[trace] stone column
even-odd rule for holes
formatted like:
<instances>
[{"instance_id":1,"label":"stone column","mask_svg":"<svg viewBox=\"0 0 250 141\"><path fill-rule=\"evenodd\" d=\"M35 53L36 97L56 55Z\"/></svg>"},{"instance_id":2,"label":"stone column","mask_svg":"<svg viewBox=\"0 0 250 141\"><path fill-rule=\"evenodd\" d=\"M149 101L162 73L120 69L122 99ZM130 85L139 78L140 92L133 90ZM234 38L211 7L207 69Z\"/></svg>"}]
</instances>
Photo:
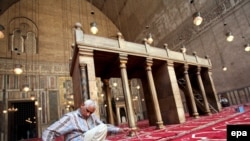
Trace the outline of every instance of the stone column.
<instances>
[{"instance_id":1,"label":"stone column","mask_svg":"<svg viewBox=\"0 0 250 141\"><path fill-rule=\"evenodd\" d=\"M122 80L124 96L126 104L127 113L128 115L128 119L129 127L133 129L132 130L129 134L130 136L134 136L135 134L135 130L137 129L135 121L133 107L132 108L131 94L130 92L128 80L126 68L127 59L127 55L125 54L120 54L119 58L120 60L121 79Z\"/></svg>"},{"instance_id":2,"label":"stone column","mask_svg":"<svg viewBox=\"0 0 250 141\"><path fill-rule=\"evenodd\" d=\"M156 127L157 129L161 129L164 128L163 122L162 120L161 113L158 100L155 86L152 73L151 68L151 67L153 63L152 59L147 59L146 62L146 69L148 80L149 85L150 89L151 96L152 96L153 103L152 107L153 106L155 111L157 123L156 121Z\"/></svg>"},{"instance_id":3,"label":"stone column","mask_svg":"<svg viewBox=\"0 0 250 141\"><path fill-rule=\"evenodd\" d=\"M191 83L189 78L188 71L188 65L184 65L184 74L186 82L186 86L187 86L186 88L189 96L190 96L191 103L193 115L196 119L197 118L199 117L199 114L198 114L196 105L193 92L192 89Z\"/></svg>"},{"instance_id":4,"label":"stone column","mask_svg":"<svg viewBox=\"0 0 250 141\"><path fill-rule=\"evenodd\" d=\"M112 117L114 117L112 109L112 103L111 98L112 100L111 93L109 83L109 79L104 79L103 81L105 88L106 93L107 107L108 111L107 109L108 115L108 121L109 123L114 125L115 123L114 122L114 118Z\"/></svg>"},{"instance_id":5,"label":"stone column","mask_svg":"<svg viewBox=\"0 0 250 141\"><path fill-rule=\"evenodd\" d=\"M2 113L3 115L3 121L5 122L2 122L3 132L3 137L0 137L7 141L8 139L8 93L6 92L6 88L4 88L3 91L3 110L6 110L6 113ZM4 77L5 84L4 82L5 86L6 84L6 77Z\"/></svg>"},{"instance_id":6,"label":"stone column","mask_svg":"<svg viewBox=\"0 0 250 141\"><path fill-rule=\"evenodd\" d=\"M218 99L218 97L215 87L212 76L212 72L211 68L208 68L208 71L204 74L206 77L206 83L205 87L206 93L209 92L210 99L213 99L214 103L212 103L215 109L219 111L217 112L221 111L221 105Z\"/></svg>"},{"instance_id":7,"label":"stone column","mask_svg":"<svg viewBox=\"0 0 250 141\"><path fill-rule=\"evenodd\" d=\"M37 105L34 106L36 106L37 118L37 126L38 128L37 131L38 129L37 133L38 137L41 137L42 135L42 109L43 111L41 101L41 95L39 94L37 94L37 101L35 101L35 104L37 102Z\"/></svg>"},{"instance_id":8,"label":"stone column","mask_svg":"<svg viewBox=\"0 0 250 141\"><path fill-rule=\"evenodd\" d=\"M197 70L197 74L198 84L202 95L205 108L205 111L207 115L211 115L211 111L210 110L208 101L206 95L202 79L200 73L201 67L198 66Z\"/></svg>"},{"instance_id":9,"label":"stone column","mask_svg":"<svg viewBox=\"0 0 250 141\"><path fill-rule=\"evenodd\" d=\"M116 114L117 117L117 119L118 123L117 121L118 125L121 124L120 111L120 107L118 106L117 105L116 110L117 116Z\"/></svg>"},{"instance_id":10,"label":"stone column","mask_svg":"<svg viewBox=\"0 0 250 141\"><path fill-rule=\"evenodd\" d=\"M81 83L80 87L81 91L80 90L82 96L80 96L77 94L75 94L75 100L80 102L81 98L87 99L91 99L97 102L98 102L98 95L96 83L96 79L94 61L94 56L93 49L87 49L83 47L85 46L78 46L79 50L78 55L79 53L79 58L80 76ZM100 116L98 103L97 106L95 113L99 118ZM80 103L76 103L79 105L80 105ZM77 75L73 76L76 77L77 77ZM74 78L75 80L78 78ZM73 83L74 85L74 80Z\"/></svg>"},{"instance_id":11,"label":"stone column","mask_svg":"<svg viewBox=\"0 0 250 141\"><path fill-rule=\"evenodd\" d=\"M89 94L88 84L87 80L88 82L87 77L88 79L87 74L87 64L83 63L80 63L82 64L78 64L80 65L80 69L81 83L81 98L88 99L90 98L88 94ZM77 98L79 97L75 97L79 100L82 100ZM81 104L81 101L80 102Z\"/></svg>"}]
</instances>

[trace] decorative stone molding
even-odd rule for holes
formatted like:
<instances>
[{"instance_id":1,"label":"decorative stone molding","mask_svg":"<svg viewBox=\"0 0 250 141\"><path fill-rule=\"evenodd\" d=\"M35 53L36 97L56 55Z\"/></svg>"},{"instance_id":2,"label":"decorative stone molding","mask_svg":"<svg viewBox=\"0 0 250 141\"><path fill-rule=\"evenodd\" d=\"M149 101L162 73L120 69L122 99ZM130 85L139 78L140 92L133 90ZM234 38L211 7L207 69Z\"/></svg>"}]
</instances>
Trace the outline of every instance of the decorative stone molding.
<instances>
[{"instance_id":1,"label":"decorative stone molding","mask_svg":"<svg viewBox=\"0 0 250 141\"><path fill-rule=\"evenodd\" d=\"M26 62L21 62L22 65L24 70L24 73L26 73L26 70L28 75L31 74L48 75L69 75L69 64L61 63L42 62L41 62L33 64L30 62L27 63L27 67L26 68L25 63ZM13 69L13 61L9 60L0 60L0 74L14 74ZM27 70L25 69L27 68Z\"/></svg>"}]
</instances>

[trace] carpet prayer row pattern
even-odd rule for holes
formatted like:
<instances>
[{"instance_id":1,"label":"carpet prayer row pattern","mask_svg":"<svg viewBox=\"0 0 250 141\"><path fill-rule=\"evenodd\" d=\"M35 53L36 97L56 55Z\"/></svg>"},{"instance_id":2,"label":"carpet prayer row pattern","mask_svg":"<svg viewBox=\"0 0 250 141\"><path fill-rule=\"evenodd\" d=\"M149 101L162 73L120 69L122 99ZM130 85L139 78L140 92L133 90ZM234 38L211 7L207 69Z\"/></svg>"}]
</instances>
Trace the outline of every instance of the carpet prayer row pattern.
<instances>
[{"instance_id":1,"label":"carpet prayer row pattern","mask_svg":"<svg viewBox=\"0 0 250 141\"><path fill-rule=\"evenodd\" d=\"M147 119L142 121L137 122L138 129L135 136L131 137L126 134L112 134L107 137L107 141L226 141L227 133L226 129L228 125L245 124L250 125L250 105L244 104L244 111L238 112L240 111L236 110L239 106L234 106L223 108L221 112L213 114L209 116L201 116L198 118L186 117L186 122L181 124L169 125L165 125L165 129L158 129L154 126L149 126ZM37 138L35 139L24 140L26 141L40 141L42 140ZM62 141L64 137L60 137L55 140L58 141ZM120 127L125 127L128 125L124 124Z\"/></svg>"},{"instance_id":2,"label":"carpet prayer row pattern","mask_svg":"<svg viewBox=\"0 0 250 141\"><path fill-rule=\"evenodd\" d=\"M233 106L225 108L220 112L213 114L209 116L201 116L196 119L187 116L186 122L181 124L169 125L165 125L165 128L156 130L154 126L149 127L145 127L147 121L142 121L138 122L138 127L141 128L137 131L135 136L130 137L125 134L121 134L111 135L106 138L110 141L204 141L202 140L211 141L226 141L227 133L226 131L227 125L246 124L250 125L250 105L244 105L244 111L240 112L236 110L238 106Z\"/></svg>"}]
</instances>

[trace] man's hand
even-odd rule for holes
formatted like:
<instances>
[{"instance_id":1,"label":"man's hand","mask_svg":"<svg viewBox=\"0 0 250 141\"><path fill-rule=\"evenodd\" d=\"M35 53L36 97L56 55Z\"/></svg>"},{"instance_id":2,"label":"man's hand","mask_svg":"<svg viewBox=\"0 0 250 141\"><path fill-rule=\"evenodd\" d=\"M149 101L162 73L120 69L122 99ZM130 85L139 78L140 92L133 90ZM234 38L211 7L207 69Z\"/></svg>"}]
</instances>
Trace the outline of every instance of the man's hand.
<instances>
[{"instance_id":1,"label":"man's hand","mask_svg":"<svg viewBox=\"0 0 250 141\"><path fill-rule=\"evenodd\" d=\"M121 128L120 127L119 132L128 132L132 130L131 128L126 127L125 128Z\"/></svg>"}]
</instances>

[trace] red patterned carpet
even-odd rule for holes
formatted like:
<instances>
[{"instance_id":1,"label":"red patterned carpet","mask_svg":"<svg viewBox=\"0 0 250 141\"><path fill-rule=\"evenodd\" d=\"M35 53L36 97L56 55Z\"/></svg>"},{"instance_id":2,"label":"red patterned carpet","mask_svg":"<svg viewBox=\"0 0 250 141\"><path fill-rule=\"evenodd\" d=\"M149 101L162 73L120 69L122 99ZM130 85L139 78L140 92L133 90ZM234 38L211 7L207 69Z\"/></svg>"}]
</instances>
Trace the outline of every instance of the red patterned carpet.
<instances>
[{"instance_id":1,"label":"red patterned carpet","mask_svg":"<svg viewBox=\"0 0 250 141\"><path fill-rule=\"evenodd\" d=\"M136 136L130 137L124 134L112 135L108 136L107 140L114 141L199 141L203 140L210 141L226 141L227 136L226 129L228 124L232 125L235 124L250 124L250 105L244 105L244 111L239 111L235 110L240 106L234 106L225 108L219 113L214 114L210 116L202 116L197 119L191 118L187 118L187 121L185 123L174 125L166 125L164 129L156 130L155 127L146 127L147 121L142 121L138 123L138 127L144 126L136 132Z\"/></svg>"},{"instance_id":2,"label":"red patterned carpet","mask_svg":"<svg viewBox=\"0 0 250 141\"><path fill-rule=\"evenodd\" d=\"M226 141L227 135L226 131L227 125L246 124L250 125L250 103L248 106L247 104L243 106L244 110L239 112L238 107L240 106L235 106L223 108L221 112L208 116L202 116L197 119L191 117L187 117L186 122L181 124L170 125L166 125L164 129L156 130L154 126L149 127L148 120L138 122L137 125L140 129L136 133L135 137L130 137L125 134L108 135L107 140L110 141ZM25 141L41 141L41 139L31 139ZM55 141L60 141L64 139L59 138ZM123 126L128 126L126 125L120 125Z\"/></svg>"}]
</instances>

